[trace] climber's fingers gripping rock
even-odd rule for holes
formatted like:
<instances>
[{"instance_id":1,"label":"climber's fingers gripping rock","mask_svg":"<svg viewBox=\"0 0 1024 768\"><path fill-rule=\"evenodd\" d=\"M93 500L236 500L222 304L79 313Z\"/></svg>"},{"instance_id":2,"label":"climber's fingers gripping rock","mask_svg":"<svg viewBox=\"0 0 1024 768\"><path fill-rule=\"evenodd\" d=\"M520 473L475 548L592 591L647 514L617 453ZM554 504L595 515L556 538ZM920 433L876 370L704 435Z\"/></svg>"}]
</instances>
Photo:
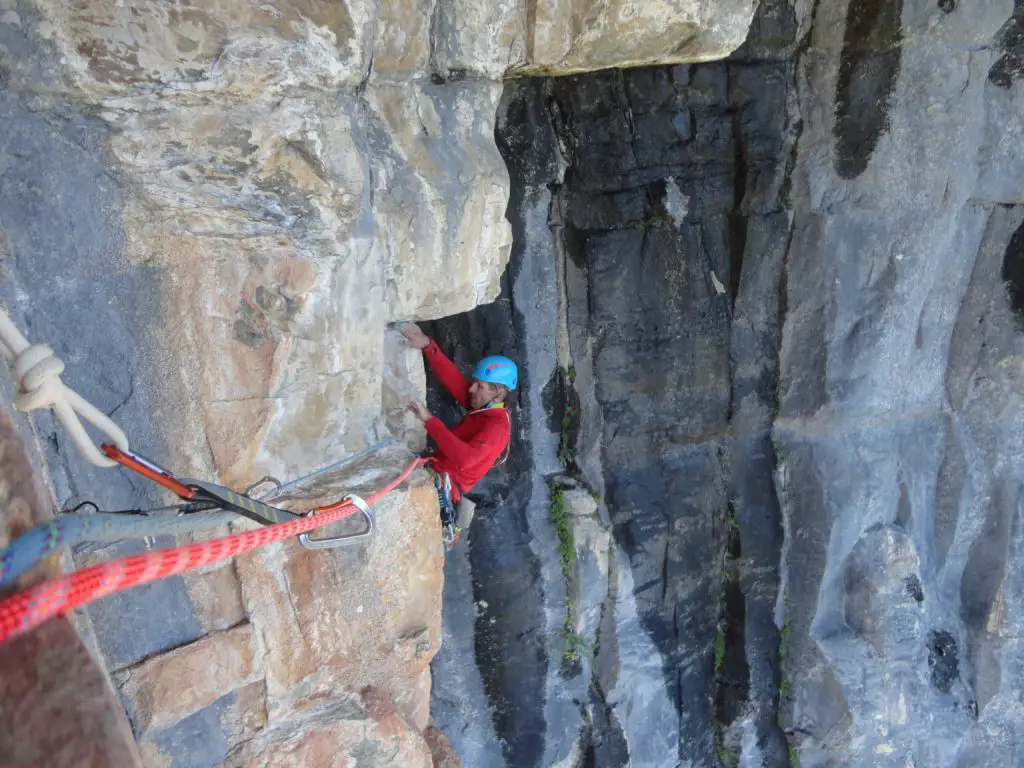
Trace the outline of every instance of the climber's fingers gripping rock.
<instances>
[{"instance_id":1,"label":"climber's fingers gripping rock","mask_svg":"<svg viewBox=\"0 0 1024 768\"><path fill-rule=\"evenodd\" d=\"M430 340L415 323L408 322L401 325L399 329L406 340L406 344L411 348L421 350L429 346Z\"/></svg>"}]
</instances>

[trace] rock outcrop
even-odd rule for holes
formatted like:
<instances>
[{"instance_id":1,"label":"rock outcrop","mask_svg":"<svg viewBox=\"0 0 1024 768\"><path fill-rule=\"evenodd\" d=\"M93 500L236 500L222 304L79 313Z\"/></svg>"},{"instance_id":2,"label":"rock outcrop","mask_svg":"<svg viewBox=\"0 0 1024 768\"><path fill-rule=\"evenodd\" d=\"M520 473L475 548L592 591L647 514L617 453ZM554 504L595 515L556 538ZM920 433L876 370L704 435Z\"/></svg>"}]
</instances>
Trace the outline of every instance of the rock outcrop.
<instances>
[{"instance_id":1,"label":"rock outcrop","mask_svg":"<svg viewBox=\"0 0 1024 768\"><path fill-rule=\"evenodd\" d=\"M139 753L123 710L102 666L92 656L69 617L59 617L40 627L37 631L14 639L0 651L0 758L5 764L95 768L116 765L131 768L141 765ZM0 547L37 523L51 516L23 439L7 412L0 412ZM57 573L57 563L50 562L19 578L18 587L31 586Z\"/></svg>"},{"instance_id":2,"label":"rock outcrop","mask_svg":"<svg viewBox=\"0 0 1024 768\"><path fill-rule=\"evenodd\" d=\"M445 628L470 632L479 669L452 674L445 650L435 663L438 723L492 765L1013 766L1019 763L1016 659L1021 409L1020 328L1024 199L1015 149L1022 131L1020 10L1007 1L972 10L952 2L853 2L837 4L762 3L746 44L725 62L511 82L503 100L498 135L512 178L513 256L505 302L444 322L439 337L462 338L461 356L502 351L528 360L527 385L519 400L523 463L491 481L495 509L476 517L465 561L450 561L454 601L471 595L478 612L475 621ZM585 582L603 587L601 623L575 625L591 651L576 670L563 666L566 587L548 483L567 469L600 496L611 538L607 581L591 570ZM460 735L449 686L490 704L494 716ZM516 674L504 672L508 653L515 654Z\"/></svg>"},{"instance_id":3,"label":"rock outcrop","mask_svg":"<svg viewBox=\"0 0 1024 768\"><path fill-rule=\"evenodd\" d=\"M387 331L389 321L450 316L496 298L509 251L508 173L494 140L495 119L506 75L566 72L654 62L696 61L723 56L740 44L754 9L749 3L671 2L387 2L292 0L284 3L0 0L0 296L33 339L50 343L68 364L65 379L125 427L134 447L177 472L240 487L266 473L292 478L391 435L418 450L424 434L403 410L406 398L423 395L422 363ZM417 485L380 506L381 531L371 547L331 557L281 544L232 562L109 597L83 612L78 630L114 678L147 765L328 764L341 754L375 765L451 764L455 758L429 723L430 661L440 642L441 558L430 491ZM122 473L89 467L73 452L48 414L21 423L55 505L88 498L104 509L153 506L165 500L157 491ZM174 540L77 547L72 562L79 567ZM399 467L395 457L376 461L376 473L351 480L349 491ZM386 742L395 747L374 757L358 745Z\"/></svg>"}]
</instances>

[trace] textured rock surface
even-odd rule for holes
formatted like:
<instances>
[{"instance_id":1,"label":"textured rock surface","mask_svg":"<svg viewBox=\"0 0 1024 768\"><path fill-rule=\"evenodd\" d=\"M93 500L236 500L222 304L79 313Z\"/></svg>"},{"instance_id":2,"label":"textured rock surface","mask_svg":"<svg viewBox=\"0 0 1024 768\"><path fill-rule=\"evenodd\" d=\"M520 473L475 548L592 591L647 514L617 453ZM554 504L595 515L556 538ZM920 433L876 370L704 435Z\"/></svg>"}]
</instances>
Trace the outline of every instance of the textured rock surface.
<instances>
[{"instance_id":1,"label":"textured rock surface","mask_svg":"<svg viewBox=\"0 0 1024 768\"><path fill-rule=\"evenodd\" d=\"M0 763L11 765L83 766L91 768L114 765L133 766L142 764L124 713L102 668L89 652L70 618L61 617L0 647ZM4 543L49 515L41 489L18 428L5 411L0 413L0 542ZM53 561L35 567L18 579L18 587L29 587L56 573ZM4 383L4 395L11 394Z\"/></svg>"},{"instance_id":2,"label":"textured rock surface","mask_svg":"<svg viewBox=\"0 0 1024 768\"><path fill-rule=\"evenodd\" d=\"M310 765L357 765L369 768L432 768L433 762L430 749L422 734L405 720L385 695L369 687L359 696L351 697L331 707L319 704L304 716L305 723L300 731L287 727L269 730L258 738L244 744L225 761L225 766L260 766L266 768L281 768Z\"/></svg>"},{"instance_id":3,"label":"textured rock surface","mask_svg":"<svg viewBox=\"0 0 1024 768\"><path fill-rule=\"evenodd\" d=\"M524 33L525 63L512 66L513 71L528 73L544 72L560 74L623 66L630 67L648 64L704 61L722 58L737 48L744 40L755 6L747 3L724 3L707 2L681 3L668 0L634 3L627 0L600 0L596 2L570 0L569 2L527 3L525 10L526 21Z\"/></svg>"},{"instance_id":4,"label":"textured rock surface","mask_svg":"<svg viewBox=\"0 0 1024 768\"><path fill-rule=\"evenodd\" d=\"M120 689L123 696L132 703L130 713L136 733L142 734L150 730L167 727L208 706L221 697L255 681L258 676L251 627L245 624L225 632L215 632L194 643L151 658L123 673Z\"/></svg>"},{"instance_id":5,"label":"textured rock surface","mask_svg":"<svg viewBox=\"0 0 1024 768\"><path fill-rule=\"evenodd\" d=\"M477 618L477 662L494 714L491 727L509 766L578 765L904 766L1019 765L1018 646L1021 376L1024 199L1016 155L1022 128L1020 9L1010 2L989 4L975 14L955 2L763 3L745 46L724 63L518 82L507 88L498 129L512 179L513 262L508 311L516 320L530 369L522 399L535 465L518 471L552 476L551 446L566 431L576 448L568 466L604 497L614 544L597 656L587 673L590 699L559 686L558 641L546 638L547 653L514 657L515 671L499 673L503 659L482 644L490 630ZM470 558L477 595L490 591L488 624L523 631L522 605L550 607L564 588L544 533L534 525L547 487L536 484L473 526ZM505 585L492 563L490 530L532 529L530 576ZM487 749L488 730L450 731L457 748ZM445 326L455 334L492 317L480 310ZM577 720L551 717L556 697L573 701ZM469 338L475 353L503 343L502 333ZM511 719L498 709L505 701L533 702ZM447 686L445 653L434 663L439 691ZM515 740L530 721L547 725L529 741ZM566 404L578 409L579 422L561 420ZM555 362L574 367L558 379Z\"/></svg>"},{"instance_id":6,"label":"textured rock surface","mask_svg":"<svg viewBox=\"0 0 1024 768\"><path fill-rule=\"evenodd\" d=\"M335 452L356 447L379 419L383 326L389 319L454 314L494 298L508 253L507 175L492 138L502 73L519 64L561 70L724 55L742 41L751 8L669 3L544 6L527 11L514 4L423 4L294 2L271 8L227 0L208 6L138 2L12 3L4 18L6 79L39 112L58 109L60 96L82 102L110 126L110 162L132 190L122 208L123 253L130 264L155 270L161 280L163 325L176 333L147 340L163 381L162 399L183 404L168 421L170 443L184 448L195 472L215 467L226 480L240 481L266 470L287 474ZM18 49L44 46L55 53L39 63ZM481 76L443 83L453 71Z\"/></svg>"},{"instance_id":7,"label":"textured rock surface","mask_svg":"<svg viewBox=\"0 0 1024 768\"><path fill-rule=\"evenodd\" d=\"M524 324L522 355L529 360L528 410L535 469L551 476L567 462L602 499L603 519L575 518L576 560L569 589L583 651L578 665L566 665L566 588L549 514L548 488L542 480L519 514L509 504L494 517L523 515L532 527L542 578L533 589L546 610L545 656L505 678L508 689L490 695L526 700L522 681L538 674L544 681L545 700L527 700L511 723L494 719L508 765L671 765L681 758L699 766L717 761L712 657L725 564L727 499L748 483L773 491L769 464L760 459L769 440L770 415L754 411L734 447L727 430L730 415L730 235L738 144L769 159L783 156L780 130L785 117L785 79L768 127L752 119L749 136L733 132L734 113L745 106L742 91L726 102L730 65L650 70L515 84L507 90L500 134L514 183L523 189L513 197L515 244L512 301ZM531 752L508 730L532 711L547 725ZM759 506L751 531L778 555L778 519ZM774 591L762 577L759 620L773 627ZM773 730L774 679L757 692L768 704L763 728ZM567 508L590 513L595 501L573 489ZM489 559L473 577L485 585L494 581ZM523 631L521 613L494 617ZM477 651L484 669L502 660ZM475 555L481 523L470 538ZM763 372L755 367L746 375L755 381ZM460 736L443 721L460 749ZM524 148L549 147L530 156ZM609 526L616 545L609 551Z\"/></svg>"},{"instance_id":8,"label":"textured rock surface","mask_svg":"<svg viewBox=\"0 0 1024 768\"><path fill-rule=\"evenodd\" d=\"M245 610L246 622L114 673L114 677L148 762L155 765L202 764L285 764L301 755L313 766L329 749L350 750L362 739L390 739L391 730L398 728L401 743L394 765L427 749L420 733L429 723L430 676L428 664L440 641L440 608L442 553L434 490L420 485L376 505L378 535L368 547L330 552L308 552L292 541L272 545L238 558L234 566ZM328 712L347 708L350 697L372 685L393 711L382 723L363 725L366 716L347 714L340 719L359 721L335 727ZM368 490L394 469L384 465L361 478Z\"/></svg>"},{"instance_id":9,"label":"textured rock surface","mask_svg":"<svg viewBox=\"0 0 1024 768\"><path fill-rule=\"evenodd\" d=\"M424 737L430 749L433 764L433 768L462 768L463 764L459 757L455 752L449 741L441 731L435 727L430 727L424 733Z\"/></svg>"},{"instance_id":10,"label":"textured rock surface","mask_svg":"<svg viewBox=\"0 0 1024 768\"><path fill-rule=\"evenodd\" d=\"M393 433L421 448L423 433L402 411L405 398L422 395L420 360L389 337L388 321L451 315L495 298L510 246L507 170L494 142L494 122L506 71L595 69L648 60L694 60L723 54L741 42L752 8L697 2L564 4L294 0L288 3L0 0L0 293L18 323L68 361L67 381L125 426L134 447L180 473L241 486L265 473L292 478ZM219 566L109 597L85 611L84 635L115 676L147 764L165 766L232 764L327 764L343 753L360 764L414 765L431 759L420 732L429 724L430 659L440 642L441 559L431 492L418 488L381 506L381 542L355 552L309 554L285 543ZM152 506L162 500L158 491L125 474L85 466L46 413L25 422L55 503L91 498L103 509ZM175 542L167 539L76 548L73 561L80 566ZM376 482L398 465L388 460L344 490ZM543 653L540 630L517 646L524 655ZM367 704L366 686L373 686L390 705ZM392 741L377 758L358 750ZM550 605L540 628L556 621Z\"/></svg>"}]
</instances>

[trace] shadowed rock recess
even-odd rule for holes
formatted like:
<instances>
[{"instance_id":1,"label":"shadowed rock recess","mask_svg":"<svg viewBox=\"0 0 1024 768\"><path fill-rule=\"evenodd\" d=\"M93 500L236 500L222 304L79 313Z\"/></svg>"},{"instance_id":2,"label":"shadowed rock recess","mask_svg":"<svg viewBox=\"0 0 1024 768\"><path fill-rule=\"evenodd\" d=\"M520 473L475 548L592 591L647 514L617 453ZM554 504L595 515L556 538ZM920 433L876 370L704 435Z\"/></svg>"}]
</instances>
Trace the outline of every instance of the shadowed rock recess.
<instances>
[{"instance_id":1,"label":"shadowed rock recess","mask_svg":"<svg viewBox=\"0 0 1024 768\"><path fill-rule=\"evenodd\" d=\"M445 640L435 668L434 715L470 764L532 768L536 766L1021 766L1020 633L1024 420L1024 169L1018 149L1024 132L1024 84L1019 77L1020 4L853 0L847 4L762 2L745 45L724 62L509 81L499 108L497 138L511 178L512 260L499 302L438 323L433 332L466 365L479 354L502 352L526 361L526 381L515 402L519 457L477 490L485 500L464 550L446 561ZM577 556L566 565L557 521L567 514Z\"/></svg>"}]
</instances>

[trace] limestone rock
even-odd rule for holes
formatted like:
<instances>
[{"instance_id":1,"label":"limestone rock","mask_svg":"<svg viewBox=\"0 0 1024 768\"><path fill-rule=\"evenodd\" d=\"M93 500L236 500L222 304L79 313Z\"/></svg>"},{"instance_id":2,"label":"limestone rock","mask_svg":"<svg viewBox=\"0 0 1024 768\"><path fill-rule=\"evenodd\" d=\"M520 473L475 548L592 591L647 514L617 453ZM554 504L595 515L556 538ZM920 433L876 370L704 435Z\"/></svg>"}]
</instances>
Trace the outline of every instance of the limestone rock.
<instances>
[{"instance_id":1,"label":"limestone rock","mask_svg":"<svg viewBox=\"0 0 1024 768\"><path fill-rule=\"evenodd\" d=\"M124 713L102 667L94 659L70 617L57 617L28 634L13 639L0 646L0 760L7 764L95 768L113 765L130 767L142 764ZM0 409L0 541L4 544L30 526L45 519L48 510L39 489L39 480L22 438L6 409ZM40 582L56 572L54 557L23 574L17 585L23 588ZM4 397L12 394L5 382Z\"/></svg>"},{"instance_id":2,"label":"limestone rock","mask_svg":"<svg viewBox=\"0 0 1024 768\"><path fill-rule=\"evenodd\" d=\"M305 715L301 724L286 723L284 728L269 730L258 738L244 744L225 761L226 766L282 768L299 765L317 768L351 763L372 768L432 768L431 752L422 734L405 721L385 694L368 687L362 695L325 706Z\"/></svg>"},{"instance_id":3,"label":"limestone rock","mask_svg":"<svg viewBox=\"0 0 1024 768\"><path fill-rule=\"evenodd\" d=\"M259 680L220 697L211 705L166 728L151 730L140 736L139 743L144 765L148 768L169 768L176 764L217 764L226 757L228 748L251 740L265 730L268 724L267 718L264 680Z\"/></svg>"},{"instance_id":4,"label":"limestone rock","mask_svg":"<svg viewBox=\"0 0 1024 768\"><path fill-rule=\"evenodd\" d=\"M528 308L520 354L532 363L519 417L528 425L529 461L494 482L505 494L501 512L473 529L469 597L488 606L485 614L445 647L476 647L479 669L436 675L435 687L466 689L505 714L463 732L452 727L461 714L438 695L436 710L458 747L479 753L504 745L493 765L563 764L585 747L587 764L806 766L1016 766L1020 726L1021 488L1024 280L1024 204L1019 181L1022 9L1004 1L970 14L956 2L761 3L751 39L726 62L513 82L505 95L499 135L513 182L514 253L509 303ZM560 553L537 534L523 547L523 528L539 532L536 474L552 475L552 442L601 494L610 519L613 551L591 698L574 718L558 706L573 695L558 663L523 637L560 608ZM562 321L568 333L581 424L561 419L572 399L554 376ZM464 355L506 341L495 310L485 308L447 322L447 329L498 327Z\"/></svg>"},{"instance_id":5,"label":"limestone rock","mask_svg":"<svg viewBox=\"0 0 1024 768\"><path fill-rule=\"evenodd\" d=\"M201 8L138 0L128 4L106 0L67 4L38 0L37 33L60 53L64 94L95 109L112 128L110 144L116 168L135 190L124 210L125 253L135 265L154 265L164 272L168 336L155 333L149 343L162 378L162 398L181 404L167 424L172 443L183 446L193 475L216 469L226 482L240 484L263 473L284 474L360 446L379 420L383 326L387 320L447 316L494 299L511 245L505 211L509 179L494 143L494 118L505 72L540 70L563 72L659 61L699 60L724 55L742 41L752 8L674 2L531 5L510 1L425 3L290 1L270 9L237 0L221 0ZM43 75L19 64L17 83L30 90Z\"/></svg>"},{"instance_id":6,"label":"limestone rock","mask_svg":"<svg viewBox=\"0 0 1024 768\"><path fill-rule=\"evenodd\" d=\"M263 673L256 660L251 627L246 624L224 632L216 632L194 643L155 657L118 674L122 695L126 698L136 734L166 727L211 704L219 698L258 679Z\"/></svg>"},{"instance_id":7,"label":"limestone rock","mask_svg":"<svg viewBox=\"0 0 1024 768\"><path fill-rule=\"evenodd\" d=\"M243 622L246 616L238 581L232 564L228 563L206 572L193 572L186 574L184 580L191 602L201 609L199 620L205 632L214 632L228 629Z\"/></svg>"},{"instance_id":8,"label":"limestone rock","mask_svg":"<svg viewBox=\"0 0 1024 768\"><path fill-rule=\"evenodd\" d=\"M462 768L463 764L459 757L455 752L446 736L438 728L431 726L424 731L424 738L429 747L433 763L433 768Z\"/></svg>"},{"instance_id":9,"label":"limestone rock","mask_svg":"<svg viewBox=\"0 0 1024 768\"><path fill-rule=\"evenodd\" d=\"M561 74L615 67L643 66L647 64L704 61L724 58L743 42L756 6L740 3L713 3L700 0L684 3L663 1L636 3L617 0L590 2L571 0L540 4L504 0L476 3L465 0L440 0L436 12L434 64L444 76L472 73L495 78L506 72L517 74Z\"/></svg>"},{"instance_id":10,"label":"limestone rock","mask_svg":"<svg viewBox=\"0 0 1024 768\"><path fill-rule=\"evenodd\" d=\"M348 455L392 433L419 449L422 430L401 411L406 398L424 396L419 357L397 348L388 322L451 315L495 299L510 251L508 172L493 138L504 75L531 69L558 71L714 56L739 43L749 7L710 12L708 3L544 7L503 0L485 4L300 0L269 4L224 0L203 4L149 0L8 0L0 5L0 120L5 126L0 164L0 294L17 317L70 361L69 380L126 426L134 446L177 473L215 479L239 489L268 472L287 480ZM117 673L148 763L327 764L344 754L367 764L428 765L431 757L418 733L428 722L431 659L440 641L441 551L435 497L428 487L417 486L378 505L380 529L370 546L315 554L287 542L241 558L231 566L165 580L91 605L82 620L94 628L98 652ZM44 415L36 419L38 450L60 502L85 493L110 510L165 502L157 490L87 466L69 450L63 433ZM73 552L79 565L141 551L155 542L117 543ZM349 699L370 684L395 703L393 714ZM373 488L380 477L366 473L344 490Z\"/></svg>"},{"instance_id":11,"label":"limestone rock","mask_svg":"<svg viewBox=\"0 0 1024 768\"><path fill-rule=\"evenodd\" d=\"M430 693L419 683L440 641L440 599L443 560L436 497L431 486L422 485L394 494L376 505L377 531L371 543L359 547L323 552L306 551L291 540L239 557L238 567L246 609L260 642L260 655L265 666L269 715L274 721L339 689L357 691L370 684L378 687L392 699L410 722L422 721Z\"/></svg>"},{"instance_id":12,"label":"limestone rock","mask_svg":"<svg viewBox=\"0 0 1024 768\"><path fill-rule=\"evenodd\" d=\"M535 4L527 18L525 64L518 70L527 73L563 74L614 67L635 67L659 63L664 64L718 60L725 57L744 41L756 4L697 2L682 4L673 1L633 2L626 0L604 0L592 2L570 0L565 2Z\"/></svg>"}]
</instances>

